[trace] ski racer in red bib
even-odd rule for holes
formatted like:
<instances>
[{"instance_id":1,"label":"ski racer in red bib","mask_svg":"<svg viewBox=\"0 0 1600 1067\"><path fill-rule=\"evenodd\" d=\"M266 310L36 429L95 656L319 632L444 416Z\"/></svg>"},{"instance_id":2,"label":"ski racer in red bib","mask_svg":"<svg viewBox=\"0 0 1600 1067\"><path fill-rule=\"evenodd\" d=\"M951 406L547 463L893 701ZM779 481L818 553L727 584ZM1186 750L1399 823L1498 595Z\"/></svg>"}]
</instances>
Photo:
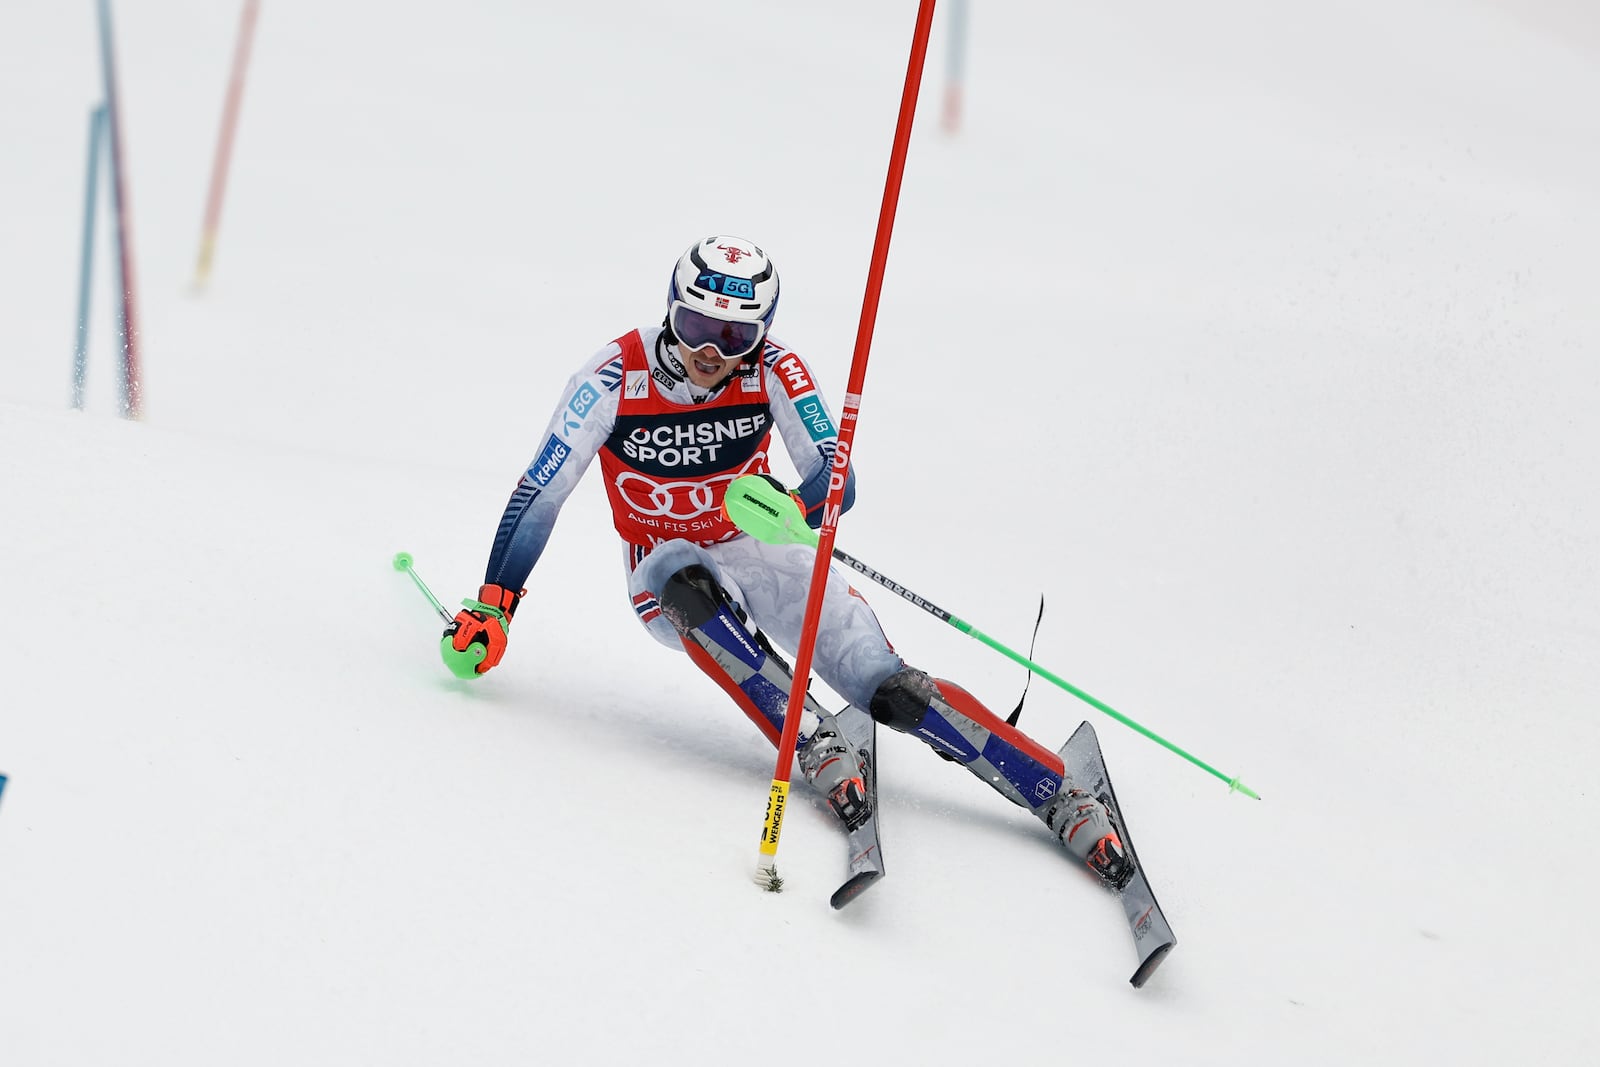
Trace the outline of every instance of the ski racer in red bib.
<instances>
[{"instance_id":1,"label":"ski racer in red bib","mask_svg":"<svg viewBox=\"0 0 1600 1067\"><path fill-rule=\"evenodd\" d=\"M776 745L793 681L779 649L797 649L816 550L799 544L769 545L741 532L723 513L723 495L734 477L768 475L775 431L800 478L792 492L812 527L819 526L838 436L833 416L806 362L769 333L780 297L778 273L763 249L740 237L715 235L694 243L679 259L670 277L664 323L631 331L602 348L571 377L498 524L481 588L445 631L440 650L453 672L468 679L496 667L505 653L510 624L563 505L597 455L620 544L629 596L640 623L662 644L690 655ZM829 568L813 668L829 687L883 725L918 738L1045 822L1068 850L1106 882L1119 888L1132 875L1132 864L1107 807L1064 776L1061 759L994 714L963 689L910 666L893 650L870 607L837 570ZM801 772L851 830L871 815L865 762L833 715L808 696L796 751ZM852 464L842 504L850 509L855 491Z\"/></svg>"}]
</instances>

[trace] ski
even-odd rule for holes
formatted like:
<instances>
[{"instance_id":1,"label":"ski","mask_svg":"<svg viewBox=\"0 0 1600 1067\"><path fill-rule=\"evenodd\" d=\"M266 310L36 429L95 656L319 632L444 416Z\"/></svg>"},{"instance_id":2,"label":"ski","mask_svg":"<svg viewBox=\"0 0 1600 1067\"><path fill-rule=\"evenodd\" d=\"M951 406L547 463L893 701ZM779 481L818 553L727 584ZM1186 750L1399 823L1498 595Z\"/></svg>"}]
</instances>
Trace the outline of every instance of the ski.
<instances>
[{"instance_id":1,"label":"ski","mask_svg":"<svg viewBox=\"0 0 1600 1067\"><path fill-rule=\"evenodd\" d=\"M847 830L849 855L847 880L831 895L830 904L835 909L841 909L860 895L883 876L885 872L878 832L879 817L875 744L876 724L870 714L851 705L836 716L842 733L855 747L862 760L862 774L868 799L868 818L855 828Z\"/></svg>"},{"instance_id":2,"label":"ski","mask_svg":"<svg viewBox=\"0 0 1600 1067\"><path fill-rule=\"evenodd\" d=\"M1127 822L1117 801L1094 728L1085 720L1058 752L1065 766L1066 773L1078 787L1090 792L1109 808L1134 868L1134 873L1126 886L1117 893L1125 913L1139 958L1139 964L1129 982L1136 988L1142 987L1175 945L1176 939L1156 899L1131 838Z\"/></svg>"}]
</instances>

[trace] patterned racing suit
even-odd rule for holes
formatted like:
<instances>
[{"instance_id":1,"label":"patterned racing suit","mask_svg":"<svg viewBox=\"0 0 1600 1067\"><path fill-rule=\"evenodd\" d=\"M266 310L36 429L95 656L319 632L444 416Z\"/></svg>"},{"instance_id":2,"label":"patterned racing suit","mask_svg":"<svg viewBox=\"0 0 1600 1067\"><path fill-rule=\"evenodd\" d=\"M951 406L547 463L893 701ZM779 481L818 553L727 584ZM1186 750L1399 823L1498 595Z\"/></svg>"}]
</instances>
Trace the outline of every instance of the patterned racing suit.
<instances>
[{"instance_id":1,"label":"patterned racing suit","mask_svg":"<svg viewBox=\"0 0 1600 1067\"><path fill-rule=\"evenodd\" d=\"M560 509L598 454L623 555L632 605L641 622L662 644L687 652L776 744L793 676L761 636L792 652L799 644L816 549L799 545L770 546L738 531L721 512L723 494L736 476L769 472L768 453L775 427L800 477L797 492L811 525L819 524L837 444L836 424L803 359L769 337L759 362L708 393L697 390L674 369L675 352L659 328L645 328L616 339L572 376L543 436L542 448L522 476L502 515L484 581L511 590L521 590L550 537ZM999 718L959 687L907 666L889 644L873 612L839 572L830 566L811 666L829 687L872 718L919 739L1043 821L1071 853L1112 886L1124 884L1133 871L1105 806L1066 777L1062 759ZM862 782L868 767L840 736L835 718L808 696L799 729L798 758L807 780L852 828L869 813ZM853 504L853 470L848 475L842 506Z\"/></svg>"},{"instance_id":2,"label":"patterned racing suit","mask_svg":"<svg viewBox=\"0 0 1600 1067\"><path fill-rule=\"evenodd\" d=\"M543 447L524 473L501 516L484 581L514 590L521 589L549 539L560 509L597 455L622 546L630 596L636 614L653 636L670 648L683 649L680 635L661 611L659 593L671 575L695 562L707 566L752 625L792 652L798 645L815 550L800 545L770 546L739 532L720 512L725 487L738 475L769 472L768 453L775 428L800 479L796 489L812 525L819 524L837 440L836 424L805 360L770 337L758 366L705 395L672 371L672 351L659 328L643 328L608 344L570 378L542 439ZM868 605L836 570L830 569L814 659L815 672L836 692L864 709L880 683L902 667ZM848 475L843 507L854 504L854 471Z\"/></svg>"}]
</instances>

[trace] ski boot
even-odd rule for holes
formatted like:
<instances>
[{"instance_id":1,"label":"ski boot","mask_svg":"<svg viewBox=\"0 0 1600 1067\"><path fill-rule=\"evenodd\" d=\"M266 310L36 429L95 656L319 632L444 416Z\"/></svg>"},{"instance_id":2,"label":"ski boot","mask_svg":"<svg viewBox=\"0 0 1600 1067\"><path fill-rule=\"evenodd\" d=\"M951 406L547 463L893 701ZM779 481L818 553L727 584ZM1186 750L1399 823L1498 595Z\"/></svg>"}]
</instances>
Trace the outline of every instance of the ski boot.
<instances>
[{"instance_id":1,"label":"ski boot","mask_svg":"<svg viewBox=\"0 0 1600 1067\"><path fill-rule=\"evenodd\" d=\"M1132 877L1135 869L1106 805L1083 790L1073 787L1062 791L1041 816L1070 854L1082 862L1108 886L1116 891L1124 888Z\"/></svg>"},{"instance_id":2,"label":"ski boot","mask_svg":"<svg viewBox=\"0 0 1600 1067\"><path fill-rule=\"evenodd\" d=\"M871 814L861 757L839 730L837 721L831 713L819 712L817 726L798 751L798 760L806 781L823 797L848 830L854 830L864 823Z\"/></svg>"},{"instance_id":3,"label":"ski boot","mask_svg":"<svg viewBox=\"0 0 1600 1067\"><path fill-rule=\"evenodd\" d=\"M969 693L950 682L931 678L922 671L907 666L880 684L871 702L872 717L898 731L919 737L941 757L956 762L1011 801L1041 818L1071 854L1086 865L1106 884L1119 890L1132 878L1134 867L1106 805L1079 788L1065 774L1060 757L1042 748L1010 724L997 717Z\"/></svg>"}]
</instances>

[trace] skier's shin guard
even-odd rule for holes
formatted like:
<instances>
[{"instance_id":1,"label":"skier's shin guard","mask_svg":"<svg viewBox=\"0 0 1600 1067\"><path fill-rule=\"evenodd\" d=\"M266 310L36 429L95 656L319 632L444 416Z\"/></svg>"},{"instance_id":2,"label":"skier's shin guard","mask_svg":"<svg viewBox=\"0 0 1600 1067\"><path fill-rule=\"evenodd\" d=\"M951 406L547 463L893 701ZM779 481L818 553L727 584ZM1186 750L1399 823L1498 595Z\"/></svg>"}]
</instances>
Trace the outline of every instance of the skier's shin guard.
<instances>
[{"instance_id":1,"label":"skier's shin guard","mask_svg":"<svg viewBox=\"0 0 1600 1067\"><path fill-rule=\"evenodd\" d=\"M1122 844L1103 803L1078 788L1066 774L1060 757L1039 745L987 709L976 698L951 682L933 679L915 668L905 668L882 682L869 705L874 718L893 729L919 737L943 757L959 763L1012 802L1029 809L1050 828L1070 854L1086 864L1107 883L1120 887L1132 870L1121 857Z\"/></svg>"},{"instance_id":2,"label":"skier's shin guard","mask_svg":"<svg viewBox=\"0 0 1600 1067\"><path fill-rule=\"evenodd\" d=\"M895 730L919 737L943 757L959 763L1012 802L1037 813L1058 792L1064 769L1060 758L990 712L977 699L953 683L934 679L916 668L905 668L882 682L869 704L873 718Z\"/></svg>"},{"instance_id":3,"label":"skier's shin guard","mask_svg":"<svg viewBox=\"0 0 1600 1067\"><path fill-rule=\"evenodd\" d=\"M707 567L694 564L671 575L658 597L663 611L679 633L686 650L699 667L719 685L776 746L779 740L794 678L791 669L767 644L761 632L752 633L738 616L737 609ZM807 695L797 743L797 754L804 777L850 826L867 817L860 756L839 730L833 716Z\"/></svg>"}]
</instances>

